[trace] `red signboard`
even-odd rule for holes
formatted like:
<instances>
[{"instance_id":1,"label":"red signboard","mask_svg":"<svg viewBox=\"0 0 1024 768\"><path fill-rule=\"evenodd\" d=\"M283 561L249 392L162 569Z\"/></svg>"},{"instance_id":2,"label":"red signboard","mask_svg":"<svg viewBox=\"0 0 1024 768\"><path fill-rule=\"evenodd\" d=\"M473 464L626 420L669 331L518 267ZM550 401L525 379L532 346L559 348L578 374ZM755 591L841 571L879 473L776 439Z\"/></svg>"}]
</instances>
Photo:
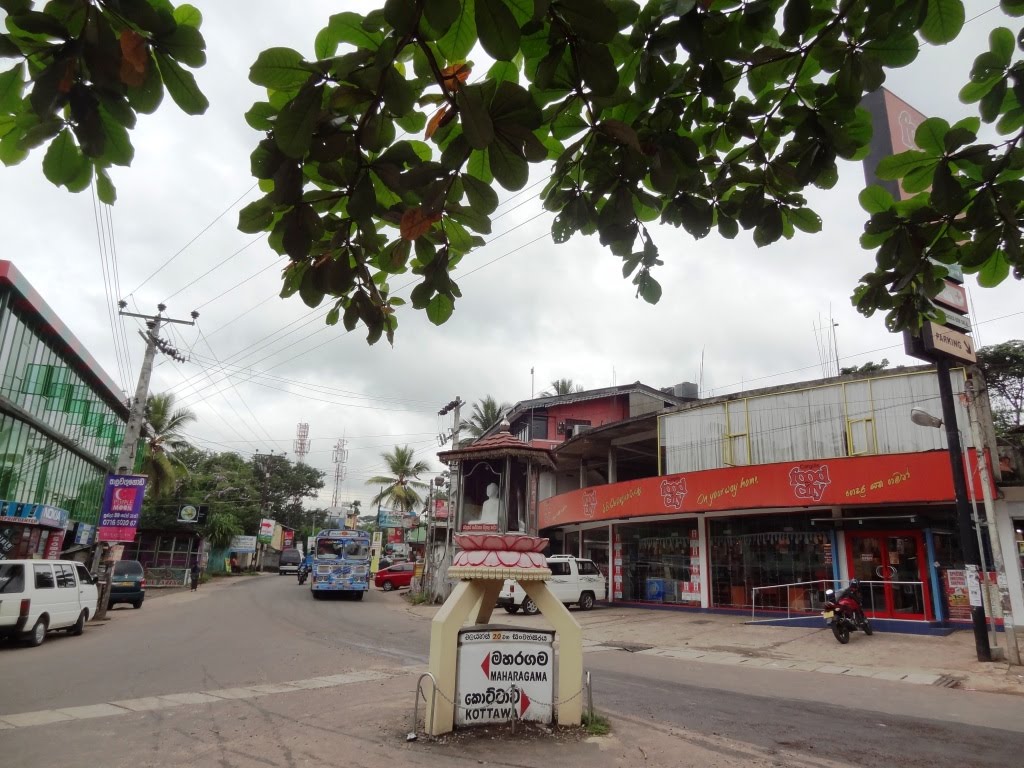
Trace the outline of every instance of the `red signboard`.
<instances>
[{"instance_id":1,"label":"red signboard","mask_svg":"<svg viewBox=\"0 0 1024 768\"><path fill-rule=\"evenodd\" d=\"M952 502L954 495L948 452L943 451L844 458L735 467L669 475L588 488L553 497L540 502L539 528L582 522L629 518L639 516L766 508L854 506L903 503ZM981 498L981 485L976 483L976 497Z\"/></svg>"},{"instance_id":2,"label":"red signboard","mask_svg":"<svg viewBox=\"0 0 1024 768\"><path fill-rule=\"evenodd\" d=\"M61 530L50 530L47 539L45 557L47 559L59 559L60 557L65 531Z\"/></svg>"},{"instance_id":3,"label":"red signboard","mask_svg":"<svg viewBox=\"0 0 1024 768\"><path fill-rule=\"evenodd\" d=\"M295 532L291 530L283 530L283 549L289 549L294 547L294 540Z\"/></svg>"}]
</instances>

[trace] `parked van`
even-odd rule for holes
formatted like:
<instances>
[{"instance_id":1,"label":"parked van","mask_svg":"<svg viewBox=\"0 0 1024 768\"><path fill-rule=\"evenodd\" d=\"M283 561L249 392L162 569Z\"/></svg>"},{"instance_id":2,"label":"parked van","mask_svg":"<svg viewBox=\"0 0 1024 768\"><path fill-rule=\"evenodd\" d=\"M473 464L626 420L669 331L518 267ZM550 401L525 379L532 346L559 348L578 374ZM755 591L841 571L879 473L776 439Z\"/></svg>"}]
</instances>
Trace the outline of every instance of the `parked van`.
<instances>
[{"instance_id":1,"label":"parked van","mask_svg":"<svg viewBox=\"0 0 1024 768\"><path fill-rule=\"evenodd\" d=\"M552 572L552 576L548 583L549 588L563 604L577 604L581 610L588 610L592 608L596 600L605 600L607 595L607 585L605 577L593 561L565 555L558 555L547 558L547 564ZM513 614L522 609L526 615L535 615L539 609L531 598L527 596L521 586L512 580L506 580L497 601L497 606L504 608L508 613Z\"/></svg>"},{"instance_id":2,"label":"parked van","mask_svg":"<svg viewBox=\"0 0 1024 768\"><path fill-rule=\"evenodd\" d=\"M74 636L82 634L85 624L97 611L98 593L96 582L83 564L74 561L54 560L0 560L0 636L21 638L29 646L39 646L45 639L48 630L64 629Z\"/></svg>"}]
</instances>

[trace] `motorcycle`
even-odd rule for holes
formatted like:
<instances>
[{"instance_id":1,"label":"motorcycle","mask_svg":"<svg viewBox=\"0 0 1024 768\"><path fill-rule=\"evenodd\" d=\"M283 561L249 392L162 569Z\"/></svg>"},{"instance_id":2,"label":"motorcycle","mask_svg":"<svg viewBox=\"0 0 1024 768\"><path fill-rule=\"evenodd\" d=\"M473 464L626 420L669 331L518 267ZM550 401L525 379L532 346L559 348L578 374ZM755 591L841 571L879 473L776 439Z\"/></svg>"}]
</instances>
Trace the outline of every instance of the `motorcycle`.
<instances>
[{"instance_id":1,"label":"motorcycle","mask_svg":"<svg viewBox=\"0 0 1024 768\"><path fill-rule=\"evenodd\" d=\"M299 566L297 573L297 578L299 585L303 585L307 579L310 569L304 563Z\"/></svg>"},{"instance_id":2,"label":"motorcycle","mask_svg":"<svg viewBox=\"0 0 1024 768\"><path fill-rule=\"evenodd\" d=\"M864 615L859 602L852 595L844 594L837 601L834 589L830 589L825 592L824 610L821 614L831 628L835 637L840 644L845 644L849 642L851 632L861 629L869 636L873 634L873 630L868 619Z\"/></svg>"}]
</instances>

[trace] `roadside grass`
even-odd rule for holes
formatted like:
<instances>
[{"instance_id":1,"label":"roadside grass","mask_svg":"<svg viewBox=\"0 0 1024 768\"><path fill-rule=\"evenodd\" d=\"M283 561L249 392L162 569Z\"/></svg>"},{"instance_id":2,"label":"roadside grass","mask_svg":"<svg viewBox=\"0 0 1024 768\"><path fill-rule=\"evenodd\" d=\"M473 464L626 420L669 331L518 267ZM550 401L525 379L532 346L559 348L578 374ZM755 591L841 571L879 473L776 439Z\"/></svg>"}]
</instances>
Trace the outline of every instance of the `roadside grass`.
<instances>
[{"instance_id":1,"label":"roadside grass","mask_svg":"<svg viewBox=\"0 0 1024 768\"><path fill-rule=\"evenodd\" d=\"M609 720L596 712L591 713L584 711L582 719L582 724L584 728L589 735L600 736L606 735L610 732L611 728Z\"/></svg>"}]
</instances>

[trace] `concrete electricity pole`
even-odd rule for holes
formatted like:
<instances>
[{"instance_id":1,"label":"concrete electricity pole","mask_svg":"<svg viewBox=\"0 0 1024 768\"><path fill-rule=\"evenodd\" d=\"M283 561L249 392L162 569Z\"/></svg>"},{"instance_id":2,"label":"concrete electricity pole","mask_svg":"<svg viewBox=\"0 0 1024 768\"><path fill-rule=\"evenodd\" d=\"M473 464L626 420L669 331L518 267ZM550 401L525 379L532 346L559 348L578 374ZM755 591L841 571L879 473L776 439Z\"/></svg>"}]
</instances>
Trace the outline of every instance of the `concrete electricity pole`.
<instances>
[{"instance_id":1,"label":"concrete electricity pole","mask_svg":"<svg viewBox=\"0 0 1024 768\"><path fill-rule=\"evenodd\" d=\"M122 444L119 453L115 469L117 474L131 474L134 470L138 444L145 422L150 383L155 355L158 350L180 362L184 362L184 356L159 336L161 326L166 322L193 326L200 313L195 311L191 312L192 321L171 319L163 316L166 306L162 303L158 305L158 313L152 316L124 311L125 301L119 303L120 316L140 318L146 322L147 332L140 334L146 342L146 349ZM109 597L112 569L108 567L101 588L95 620L105 620ZM101 557L101 549L109 551L109 543L98 543L93 566L94 572Z\"/></svg>"}]
</instances>

